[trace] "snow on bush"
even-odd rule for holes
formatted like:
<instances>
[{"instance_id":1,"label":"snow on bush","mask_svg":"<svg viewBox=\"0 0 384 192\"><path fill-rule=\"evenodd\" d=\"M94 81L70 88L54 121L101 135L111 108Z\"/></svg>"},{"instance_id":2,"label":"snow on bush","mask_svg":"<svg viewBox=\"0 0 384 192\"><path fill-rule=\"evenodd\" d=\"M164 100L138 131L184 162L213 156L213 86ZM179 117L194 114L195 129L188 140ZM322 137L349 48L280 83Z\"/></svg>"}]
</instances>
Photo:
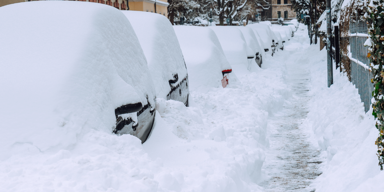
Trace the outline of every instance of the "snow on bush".
<instances>
[{"instance_id":1,"label":"snow on bush","mask_svg":"<svg viewBox=\"0 0 384 192\"><path fill-rule=\"evenodd\" d=\"M242 32L236 27L220 26L216 26L214 27L210 27L215 33L220 42L226 57L231 65L241 65L246 66L248 65L247 56L247 49L247 45Z\"/></svg>"},{"instance_id":2,"label":"snow on bush","mask_svg":"<svg viewBox=\"0 0 384 192\"><path fill-rule=\"evenodd\" d=\"M139 40L147 60L150 71L155 85L157 96L159 98L166 98L167 95L171 90L168 80L173 79L173 74L178 74L179 80L176 84L184 79L187 75L187 71L180 46L175 33L171 24L167 18L159 14L136 11L123 11L124 15L128 18Z\"/></svg>"},{"instance_id":3,"label":"snow on bush","mask_svg":"<svg viewBox=\"0 0 384 192\"><path fill-rule=\"evenodd\" d=\"M223 78L222 71L228 69L233 69L225 56L219 41L215 34L210 28L204 27L180 26L175 26L174 28L182 50L187 66L190 82L190 89L193 90L201 88L212 87L221 87L221 82L220 82ZM231 74L229 78L229 85L236 84L237 78L235 75Z\"/></svg>"}]
</instances>

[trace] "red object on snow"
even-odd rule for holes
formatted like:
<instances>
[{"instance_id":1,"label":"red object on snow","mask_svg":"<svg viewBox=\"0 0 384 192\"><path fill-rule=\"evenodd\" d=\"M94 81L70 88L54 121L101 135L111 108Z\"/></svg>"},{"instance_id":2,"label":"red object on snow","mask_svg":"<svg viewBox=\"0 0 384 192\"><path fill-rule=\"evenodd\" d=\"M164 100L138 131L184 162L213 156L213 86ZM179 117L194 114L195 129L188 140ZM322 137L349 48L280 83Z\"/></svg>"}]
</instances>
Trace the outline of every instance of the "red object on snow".
<instances>
[{"instance_id":1,"label":"red object on snow","mask_svg":"<svg viewBox=\"0 0 384 192\"><path fill-rule=\"evenodd\" d=\"M232 69L224 69L226 70L222 70L223 78L221 81L223 88L226 88L228 84L228 80L227 75L228 74L232 72Z\"/></svg>"},{"instance_id":2,"label":"red object on snow","mask_svg":"<svg viewBox=\"0 0 384 192\"><path fill-rule=\"evenodd\" d=\"M232 71L232 69L226 69L222 71L223 75L227 73L231 73Z\"/></svg>"}]
</instances>

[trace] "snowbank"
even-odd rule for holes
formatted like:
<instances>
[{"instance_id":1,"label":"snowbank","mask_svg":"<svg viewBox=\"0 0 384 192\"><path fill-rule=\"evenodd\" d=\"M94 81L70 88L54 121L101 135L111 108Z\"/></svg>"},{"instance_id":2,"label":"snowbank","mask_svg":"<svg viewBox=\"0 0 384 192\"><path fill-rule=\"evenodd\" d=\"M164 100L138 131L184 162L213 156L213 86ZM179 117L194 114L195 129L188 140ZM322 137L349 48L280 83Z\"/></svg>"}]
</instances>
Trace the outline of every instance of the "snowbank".
<instances>
[{"instance_id":1,"label":"snowbank","mask_svg":"<svg viewBox=\"0 0 384 192\"><path fill-rule=\"evenodd\" d=\"M237 27L220 26L216 26L214 27L210 27L215 33L220 42L226 57L231 65L239 65L248 66L247 55L248 52L246 42L242 33Z\"/></svg>"},{"instance_id":2,"label":"snowbank","mask_svg":"<svg viewBox=\"0 0 384 192\"><path fill-rule=\"evenodd\" d=\"M316 192L327 192L331 191L346 192L355 192L382 191L384 185L382 181L384 178L384 174L380 169L376 155L377 149L376 145L374 144L378 134L371 110L366 113L364 111L364 107L357 90L344 74L340 74L338 70L333 70L334 78L334 84L328 89L326 82L327 77L326 58L326 51L324 50L319 53L318 46L315 45L310 48L310 54L306 57L313 62L311 70L312 98L309 102L309 111L308 116L302 126L305 127L312 136L313 143L321 150L324 157L324 161L322 167L323 174L318 177L314 182L311 188L316 188Z\"/></svg>"},{"instance_id":3,"label":"snowbank","mask_svg":"<svg viewBox=\"0 0 384 192\"><path fill-rule=\"evenodd\" d=\"M219 87L223 78L222 72L223 70L232 69L228 61L225 56L219 41L215 33L209 28L203 27L181 26L175 26L174 29L180 44L187 65L190 81L190 86L191 90L207 87ZM230 79L232 79L234 84L238 80L232 73Z\"/></svg>"},{"instance_id":4,"label":"snowbank","mask_svg":"<svg viewBox=\"0 0 384 192\"><path fill-rule=\"evenodd\" d=\"M147 60L150 71L155 85L157 97L166 99L168 93L172 90L169 84L169 80L174 79L174 74L178 74L178 81L173 84L179 84L187 75L187 71L180 46L175 33L171 24L167 18L159 14L136 11L122 11L129 20L139 40Z\"/></svg>"},{"instance_id":5,"label":"snowbank","mask_svg":"<svg viewBox=\"0 0 384 192\"><path fill-rule=\"evenodd\" d=\"M237 27L242 33L246 42L247 46L247 52L248 50L247 56L248 54L248 70L252 70L251 71L255 70L256 67L258 67L257 64L256 60L258 57L258 61L260 64L261 65L262 54L264 51L259 44L255 35L252 29L246 27L240 26L242 27Z\"/></svg>"},{"instance_id":6,"label":"snowbank","mask_svg":"<svg viewBox=\"0 0 384 192\"><path fill-rule=\"evenodd\" d=\"M265 64L264 69L251 73L243 74L236 72L242 82L239 86L232 88L213 88L202 91L191 90L191 107L187 108L178 102L172 101L159 100L158 105L159 114L163 118L158 118L150 140L145 143L144 147L151 158L160 160L164 167L164 176L158 177L159 184L162 188L177 191L199 191L222 192L245 191L254 191L258 192L264 190L257 184L263 180L263 175L261 169L265 159L265 153L269 146L267 131L270 116L281 109L285 99L289 97L289 92L283 80L284 70L281 66L281 62L272 62ZM180 27L175 27L176 31ZM273 89L269 86L273 84Z\"/></svg>"}]
</instances>

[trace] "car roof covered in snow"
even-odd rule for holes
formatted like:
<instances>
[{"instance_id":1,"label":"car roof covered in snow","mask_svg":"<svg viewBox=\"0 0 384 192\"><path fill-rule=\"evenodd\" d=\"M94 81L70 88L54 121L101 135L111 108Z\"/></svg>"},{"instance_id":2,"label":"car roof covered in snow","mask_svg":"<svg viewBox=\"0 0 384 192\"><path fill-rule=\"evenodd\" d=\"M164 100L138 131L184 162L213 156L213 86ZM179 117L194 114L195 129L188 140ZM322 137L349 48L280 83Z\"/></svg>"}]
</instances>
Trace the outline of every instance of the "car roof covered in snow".
<instances>
[{"instance_id":1,"label":"car roof covered in snow","mask_svg":"<svg viewBox=\"0 0 384 192\"><path fill-rule=\"evenodd\" d=\"M271 34L268 29L269 27L267 25L261 24L249 24L251 25L247 25L247 27L250 27L253 31L259 35L261 40L263 44L263 48L266 49L271 49L272 42L272 38Z\"/></svg>"},{"instance_id":2,"label":"car roof covered in snow","mask_svg":"<svg viewBox=\"0 0 384 192\"><path fill-rule=\"evenodd\" d=\"M257 52L261 53L265 52L264 51L259 43L255 34L251 28L241 26L237 28L242 32L245 39L248 47L251 48L253 54L254 56Z\"/></svg>"},{"instance_id":3,"label":"car roof covered in snow","mask_svg":"<svg viewBox=\"0 0 384 192\"><path fill-rule=\"evenodd\" d=\"M76 143L78 134L86 130L93 129L111 133L116 120L114 111L116 107L133 102L141 102L144 106L147 102L146 95L154 107L155 92L144 55L137 38L129 22L121 12L110 6L100 4L84 2L43 1L20 3L0 7L0 23L2 27L0 38L0 51L2 55L0 59L0 87L1 91L0 110L1 119L0 126L3 131L0 137L0 151L3 156L2 148L21 142L27 142L42 151L55 147L67 147Z\"/></svg>"},{"instance_id":4,"label":"car roof covered in snow","mask_svg":"<svg viewBox=\"0 0 384 192\"><path fill-rule=\"evenodd\" d=\"M124 15L129 19L132 26L136 33L147 60L148 64L155 86L157 97L166 98L167 94L171 91L168 80L173 79L173 74L178 74L180 82L187 76L187 70L184 61L182 52L177 38L173 28L169 20L165 17L159 14L137 11L123 11Z\"/></svg>"},{"instance_id":5,"label":"car roof covered in snow","mask_svg":"<svg viewBox=\"0 0 384 192\"><path fill-rule=\"evenodd\" d=\"M242 64L247 65L247 57L249 56L246 54L252 52L246 49L250 49L248 48L244 37L242 33L238 28L239 27L217 26L212 26L214 27L210 27L215 33L219 40L225 54L227 58L231 65L236 64Z\"/></svg>"},{"instance_id":6,"label":"car roof covered in snow","mask_svg":"<svg viewBox=\"0 0 384 192\"><path fill-rule=\"evenodd\" d=\"M190 88L193 89L204 86L208 86L215 87L220 86L220 81L222 78L222 71L228 69L232 69L223 51L220 43L215 33L210 28L206 27L184 26L174 26L175 31L184 55L188 70L190 82Z\"/></svg>"},{"instance_id":7,"label":"car roof covered in snow","mask_svg":"<svg viewBox=\"0 0 384 192\"><path fill-rule=\"evenodd\" d=\"M292 30L291 29L291 28L279 25L272 25L271 29L274 31L278 31L281 35L281 36L284 41L288 41L291 37Z\"/></svg>"}]
</instances>

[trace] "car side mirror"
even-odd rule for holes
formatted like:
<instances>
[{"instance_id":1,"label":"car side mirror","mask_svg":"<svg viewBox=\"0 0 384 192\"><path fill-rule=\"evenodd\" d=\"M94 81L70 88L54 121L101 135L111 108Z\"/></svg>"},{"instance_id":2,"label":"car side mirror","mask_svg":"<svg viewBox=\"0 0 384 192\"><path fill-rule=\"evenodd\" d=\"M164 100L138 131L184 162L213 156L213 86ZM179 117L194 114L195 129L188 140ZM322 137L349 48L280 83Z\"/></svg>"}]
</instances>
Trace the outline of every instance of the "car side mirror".
<instances>
[{"instance_id":1,"label":"car side mirror","mask_svg":"<svg viewBox=\"0 0 384 192\"><path fill-rule=\"evenodd\" d=\"M170 79L169 82L170 87L173 87L172 83L173 84L175 84L178 80L178 74L173 74L173 79Z\"/></svg>"},{"instance_id":2,"label":"car side mirror","mask_svg":"<svg viewBox=\"0 0 384 192\"><path fill-rule=\"evenodd\" d=\"M140 102L137 103L135 103L123 105L115 109L115 115L117 119L118 115L120 115L128 113L132 113L140 111L143 107L142 103Z\"/></svg>"}]
</instances>

